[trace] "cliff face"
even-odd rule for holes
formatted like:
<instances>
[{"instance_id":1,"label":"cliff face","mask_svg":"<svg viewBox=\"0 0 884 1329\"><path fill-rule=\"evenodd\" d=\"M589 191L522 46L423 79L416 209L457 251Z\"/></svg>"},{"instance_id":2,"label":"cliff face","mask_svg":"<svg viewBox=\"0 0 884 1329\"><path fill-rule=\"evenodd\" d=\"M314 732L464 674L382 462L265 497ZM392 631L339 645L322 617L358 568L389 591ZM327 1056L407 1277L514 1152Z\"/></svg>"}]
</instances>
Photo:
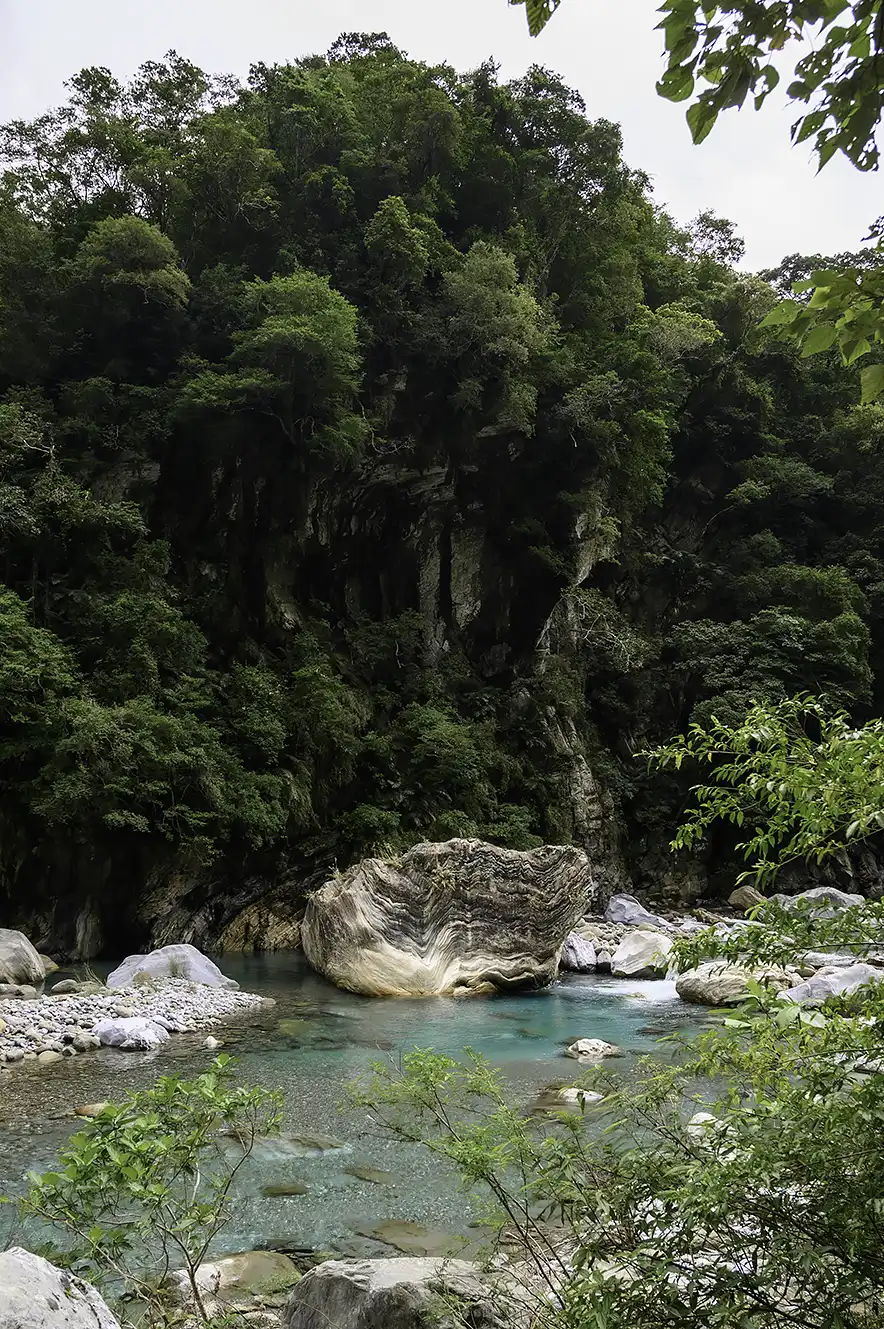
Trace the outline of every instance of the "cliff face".
<instances>
[{"instance_id":1,"label":"cliff face","mask_svg":"<svg viewBox=\"0 0 884 1329\"><path fill-rule=\"evenodd\" d=\"M681 230L648 198L646 178L626 167L616 125L588 119L578 96L547 70L504 84L490 65L466 75L412 61L379 35L345 36L324 56L254 70L246 87L208 76L178 56L145 67L127 87L84 70L69 106L3 132L13 175L0 203L0 923L21 927L46 950L84 958L178 940L204 945L287 944L307 891L361 859L397 857L421 841L477 840L520 851L562 843L585 849L601 896L633 885L686 899L733 876L733 843L722 837L694 864L673 864L667 850L690 778L649 776L641 752L693 720L739 714L752 697L822 690L849 709L881 703L884 456L875 412L855 410L854 373L759 340L756 328L774 293L728 266L735 244L727 222Z\"/></svg>"}]
</instances>

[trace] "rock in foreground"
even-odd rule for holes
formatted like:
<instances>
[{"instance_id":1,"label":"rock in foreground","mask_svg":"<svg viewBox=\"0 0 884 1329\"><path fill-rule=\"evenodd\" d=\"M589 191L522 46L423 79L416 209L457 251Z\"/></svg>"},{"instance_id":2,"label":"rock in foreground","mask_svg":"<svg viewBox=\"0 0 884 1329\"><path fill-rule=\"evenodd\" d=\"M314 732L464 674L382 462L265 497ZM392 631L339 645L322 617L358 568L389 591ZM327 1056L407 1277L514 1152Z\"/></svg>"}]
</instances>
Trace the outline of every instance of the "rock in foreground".
<instances>
[{"instance_id":1,"label":"rock in foreground","mask_svg":"<svg viewBox=\"0 0 884 1329\"><path fill-rule=\"evenodd\" d=\"M21 1248L14 1247L0 1254L0 1329L120 1329L119 1324L98 1292L91 1286L36 1255Z\"/></svg>"},{"instance_id":2,"label":"rock in foreground","mask_svg":"<svg viewBox=\"0 0 884 1329\"><path fill-rule=\"evenodd\" d=\"M569 846L548 846L528 851L510 850L475 840L454 839L446 842L419 844L395 862L369 858L322 887L309 901L302 929L302 944L310 964L342 988L369 995L403 996L442 995L479 990L539 987L555 980L563 941L585 910L593 889L589 862L582 850Z\"/></svg>"},{"instance_id":3,"label":"rock in foreground","mask_svg":"<svg viewBox=\"0 0 884 1329\"><path fill-rule=\"evenodd\" d=\"M26 985L36 987L42 987L46 975L41 957L33 946L22 933L11 929L0 928L0 983L12 985Z\"/></svg>"},{"instance_id":4,"label":"rock in foreground","mask_svg":"<svg viewBox=\"0 0 884 1329\"><path fill-rule=\"evenodd\" d=\"M440 1319L440 1311L463 1308L463 1320L474 1329L511 1329L522 1322L517 1297L496 1298L492 1288L475 1264L457 1259L413 1258L407 1257L371 1260L329 1260L309 1271L291 1293L282 1316L285 1329L433 1329L455 1319L454 1313Z\"/></svg>"},{"instance_id":5,"label":"rock in foreground","mask_svg":"<svg viewBox=\"0 0 884 1329\"><path fill-rule=\"evenodd\" d=\"M127 988L147 980L160 983L172 978L181 979L211 987L234 989L239 986L235 980L226 977L211 960L190 944L171 944L144 955L129 956L108 976L107 985L110 989Z\"/></svg>"}]
</instances>

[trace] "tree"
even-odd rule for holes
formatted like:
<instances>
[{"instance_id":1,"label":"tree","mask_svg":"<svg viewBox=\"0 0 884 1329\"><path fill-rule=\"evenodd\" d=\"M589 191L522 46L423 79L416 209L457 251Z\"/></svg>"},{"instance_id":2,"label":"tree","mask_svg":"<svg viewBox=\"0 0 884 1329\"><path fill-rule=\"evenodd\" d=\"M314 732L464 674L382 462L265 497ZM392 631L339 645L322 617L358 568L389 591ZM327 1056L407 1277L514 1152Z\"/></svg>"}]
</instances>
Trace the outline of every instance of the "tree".
<instances>
[{"instance_id":1,"label":"tree","mask_svg":"<svg viewBox=\"0 0 884 1329\"><path fill-rule=\"evenodd\" d=\"M803 108L791 130L793 143L812 141L821 169L839 150L862 172L877 169L879 158L876 135L884 108L884 87L878 70L884 47L881 7L872 0L801 0L700 4L692 0L665 0L660 9L668 63L657 87L661 96L678 103L693 98L685 116L695 144L708 137L722 111L743 105L750 95L757 111L780 82L779 53L791 47L799 52L786 93L790 100ZM846 366L884 342L884 267L879 260L874 268L858 265L819 266L792 288L795 295L809 294L809 300L786 299L767 315L762 325L797 339L805 356L837 347ZM540 34L561 0L510 0L510 4L525 4L531 35ZM884 365L876 363L864 368L862 380L863 401L875 400L884 390ZM884 231L880 218L869 230L880 256Z\"/></svg>"}]
</instances>

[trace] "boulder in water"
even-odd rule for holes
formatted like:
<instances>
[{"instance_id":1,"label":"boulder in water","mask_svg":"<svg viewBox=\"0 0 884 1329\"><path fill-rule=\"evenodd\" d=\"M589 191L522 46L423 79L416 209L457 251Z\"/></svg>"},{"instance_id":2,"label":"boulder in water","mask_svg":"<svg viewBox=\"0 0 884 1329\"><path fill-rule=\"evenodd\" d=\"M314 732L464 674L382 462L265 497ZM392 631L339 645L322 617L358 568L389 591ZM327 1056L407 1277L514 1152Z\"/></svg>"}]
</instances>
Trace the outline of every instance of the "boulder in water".
<instances>
[{"instance_id":1,"label":"boulder in water","mask_svg":"<svg viewBox=\"0 0 884 1329\"><path fill-rule=\"evenodd\" d=\"M166 979L177 978L212 987L231 989L239 987L237 982L225 976L211 960L196 948L188 944L171 944L153 951L146 955L135 955L128 957L107 978L107 988L126 988L146 980L161 983Z\"/></svg>"},{"instance_id":2,"label":"boulder in water","mask_svg":"<svg viewBox=\"0 0 884 1329\"><path fill-rule=\"evenodd\" d=\"M611 971L615 976L633 978L657 978L665 976L669 962L668 958L673 944L670 937L658 932L636 929L625 936L616 949L611 962Z\"/></svg>"},{"instance_id":3,"label":"boulder in water","mask_svg":"<svg viewBox=\"0 0 884 1329\"><path fill-rule=\"evenodd\" d=\"M45 977L44 965L38 952L21 932L10 929L0 928L0 983L14 986L19 985L31 986L35 988L43 985Z\"/></svg>"},{"instance_id":4,"label":"boulder in water","mask_svg":"<svg viewBox=\"0 0 884 1329\"><path fill-rule=\"evenodd\" d=\"M118 1322L96 1289L37 1255L18 1247L0 1253L0 1329L121 1329Z\"/></svg>"},{"instance_id":5,"label":"boulder in water","mask_svg":"<svg viewBox=\"0 0 884 1329\"><path fill-rule=\"evenodd\" d=\"M589 862L583 851L571 846L548 846L528 851L515 851L475 840L455 839L446 842L419 844L395 861L368 859L326 884L311 897L302 926L302 946L311 965L342 988L369 995L400 996L442 995L471 990L537 988L556 978L563 941L585 910L593 889Z\"/></svg>"},{"instance_id":6,"label":"boulder in water","mask_svg":"<svg viewBox=\"0 0 884 1329\"><path fill-rule=\"evenodd\" d=\"M623 1054L620 1048L603 1040L595 1038L581 1038L570 1044L565 1050L565 1055L580 1061L597 1062L605 1058L622 1056Z\"/></svg>"}]
</instances>

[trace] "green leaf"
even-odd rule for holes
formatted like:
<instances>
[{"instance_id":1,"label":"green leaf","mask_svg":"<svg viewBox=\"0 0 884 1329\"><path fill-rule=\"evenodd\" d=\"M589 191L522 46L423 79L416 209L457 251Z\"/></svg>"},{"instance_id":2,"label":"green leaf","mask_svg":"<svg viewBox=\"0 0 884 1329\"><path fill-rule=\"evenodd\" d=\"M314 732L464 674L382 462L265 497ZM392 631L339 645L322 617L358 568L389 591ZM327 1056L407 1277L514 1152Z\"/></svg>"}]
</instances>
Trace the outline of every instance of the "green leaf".
<instances>
[{"instance_id":1,"label":"green leaf","mask_svg":"<svg viewBox=\"0 0 884 1329\"><path fill-rule=\"evenodd\" d=\"M864 368L861 375L861 381L862 391L861 400L864 405L876 400L884 390L884 364L876 364Z\"/></svg>"},{"instance_id":2,"label":"green leaf","mask_svg":"<svg viewBox=\"0 0 884 1329\"><path fill-rule=\"evenodd\" d=\"M761 322L762 327L776 326L790 324L802 311L802 306L793 300L785 299L777 304L765 317Z\"/></svg>"},{"instance_id":3,"label":"green leaf","mask_svg":"<svg viewBox=\"0 0 884 1329\"><path fill-rule=\"evenodd\" d=\"M824 324L813 328L802 341L801 354L803 358L825 351L831 347L836 337L836 328L834 324Z\"/></svg>"},{"instance_id":4,"label":"green leaf","mask_svg":"<svg viewBox=\"0 0 884 1329\"><path fill-rule=\"evenodd\" d=\"M718 114L718 110L706 101L697 101L686 111L686 119L692 135L693 141L696 145L702 143L714 127Z\"/></svg>"}]
</instances>

